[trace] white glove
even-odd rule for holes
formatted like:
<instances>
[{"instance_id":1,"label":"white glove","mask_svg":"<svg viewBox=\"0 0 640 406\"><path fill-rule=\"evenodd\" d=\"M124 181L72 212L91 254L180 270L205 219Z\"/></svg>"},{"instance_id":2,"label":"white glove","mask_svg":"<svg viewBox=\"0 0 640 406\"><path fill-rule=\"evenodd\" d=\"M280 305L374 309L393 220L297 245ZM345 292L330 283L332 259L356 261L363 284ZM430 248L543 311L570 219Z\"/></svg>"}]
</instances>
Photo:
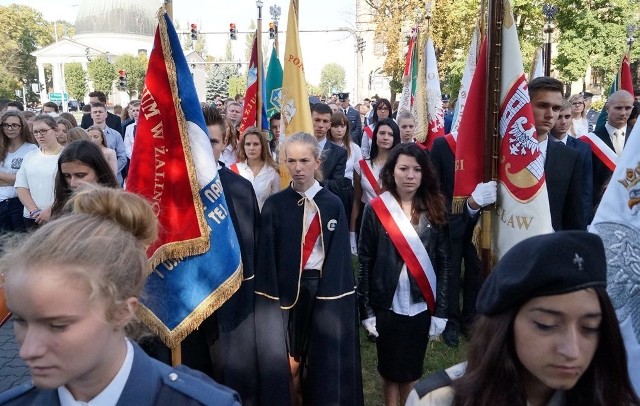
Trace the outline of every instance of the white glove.
<instances>
[{"instance_id":1,"label":"white glove","mask_svg":"<svg viewBox=\"0 0 640 406\"><path fill-rule=\"evenodd\" d=\"M362 324L369 334L378 337L379 335L376 329L376 319L375 317L371 317L366 319L362 321Z\"/></svg>"},{"instance_id":2,"label":"white glove","mask_svg":"<svg viewBox=\"0 0 640 406\"><path fill-rule=\"evenodd\" d=\"M471 195L476 204L482 207L492 204L496 202L497 194L497 185L496 181L491 181L486 183L479 183L475 188Z\"/></svg>"},{"instance_id":3,"label":"white glove","mask_svg":"<svg viewBox=\"0 0 640 406\"><path fill-rule=\"evenodd\" d=\"M351 251L352 255L357 255L357 244L356 233L354 232L350 232L349 235L350 239L350 243Z\"/></svg>"},{"instance_id":4,"label":"white glove","mask_svg":"<svg viewBox=\"0 0 640 406\"><path fill-rule=\"evenodd\" d=\"M447 323L447 319L435 317L431 316L431 322L429 330L429 334L430 338L437 337L435 336L441 335L445 328Z\"/></svg>"}]
</instances>

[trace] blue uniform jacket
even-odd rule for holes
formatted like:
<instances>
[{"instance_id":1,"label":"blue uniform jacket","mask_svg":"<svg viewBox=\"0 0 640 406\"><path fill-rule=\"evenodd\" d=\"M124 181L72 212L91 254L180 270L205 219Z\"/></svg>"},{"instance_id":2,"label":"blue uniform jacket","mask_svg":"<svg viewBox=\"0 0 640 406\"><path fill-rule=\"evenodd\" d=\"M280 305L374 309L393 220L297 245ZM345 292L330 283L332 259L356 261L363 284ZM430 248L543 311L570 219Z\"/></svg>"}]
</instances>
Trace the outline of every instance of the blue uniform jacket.
<instances>
[{"instance_id":1,"label":"blue uniform jacket","mask_svg":"<svg viewBox=\"0 0 640 406\"><path fill-rule=\"evenodd\" d=\"M238 395L230 389L217 383L202 373L180 366L173 368L151 358L136 344L132 342L134 349L134 357L131 372L121 395L116 404L118 406L132 405L141 406L166 405L195 405L232 406L241 405ZM35 405L56 406L60 405L57 389L42 389L35 387L29 382L0 394L0 405Z\"/></svg>"}]
</instances>

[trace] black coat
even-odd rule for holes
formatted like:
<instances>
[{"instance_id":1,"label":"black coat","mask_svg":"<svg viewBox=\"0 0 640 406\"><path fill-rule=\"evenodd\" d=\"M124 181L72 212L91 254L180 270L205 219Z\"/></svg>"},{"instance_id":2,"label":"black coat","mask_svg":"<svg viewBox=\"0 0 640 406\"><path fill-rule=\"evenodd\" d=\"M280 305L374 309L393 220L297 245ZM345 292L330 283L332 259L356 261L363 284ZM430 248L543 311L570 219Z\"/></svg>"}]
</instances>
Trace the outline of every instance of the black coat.
<instances>
[{"instance_id":1,"label":"black coat","mask_svg":"<svg viewBox=\"0 0 640 406\"><path fill-rule=\"evenodd\" d=\"M350 137L351 141L359 145L362 135L362 123L360 113L354 108L350 106L349 107L346 114L349 121Z\"/></svg>"},{"instance_id":2,"label":"black coat","mask_svg":"<svg viewBox=\"0 0 640 406\"><path fill-rule=\"evenodd\" d=\"M393 298L404 262L370 203L365 206L363 215L358 248L360 269L357 288L361 319L369 318L374 316L374 308L383 309L391 309ZM434 228L422 214L417 232L428 253L437 277L437 283L446 285L448 277L451 273L450 266L450 245L448 225ZM411 295L414 302L424 301L422 294L412 275L408 272L410 284ZM446 287L437 286L437 302L446 301L445 293ZM436 313L436 317L446 317L446 314L440 314Z\"/></svg>"},{"instance_id":3,"label":"black coat","mask_svg":"<svg viewBox=\"0 0 640 406\"><path fill-rule=\"evenodd\" d=\"M552 223L554 231L567 230L586 230L586 225L584 214L582 196L582 165L579 152L561 143L549 140L547 144L547 150L544 168Z\"/></svg>"},{"instance_id":4,"label":"black coat","mask_svg":"<svg viewBox=\"0 0 640 406\"><path fill-rule=\"evenodd\" d=\"M345 177L345 173L347 157L347 153L346 149L333 143L327 139L321 154L321 171L323 176L322 185L337 196L341 196L342 190L345 189L353 188L351 180Z\"/></svg>"},{"instance_id":5,"label":"black coat","mask_svg":"<svg viewBox=\"0 0 640 406\"><path fill-rule=\"evenodd\" d=\"M592 153L590 145L583 141L567 135L567 141L566 145L577 150L580 154L580 160L582 163L582 190L585 224L590 224L593 214L592 206L593 204L593 166Z\"/></svg>"},{"instance_id":6,"label":"black coat","mask_svg":"<svg viewBox=\"0 0 640 406\"><path fill-rule=\"evenodd\" d=\"M304 405L332 405L357 406L363 403L357 310L347 222L345 212L339 199L323 187L313 199L319 210L323 244L325 256L313 310L309 336L306 375L302 380ZM304 205L300 205L301 195L289 187L269 197L266 201L261 212L261 227L256 275L256 293L258 297L278 298L284 313L280 323L288 319L288 309L294 307L297 301L301 275L301 241L303 233ZM272 277L272 270L276 270L276 281ZM274 323L273 328L281 328ZM275 375L270 378L278 380Z\"/></svg>"},{"instance_id":7,"label":"black coat","mask_svg":"<svg viewBox=\"0 0 640 406\"><path fill-rule=\"evenodd\" d=\"M595 154L592 154L593 168L593 211L594 214L601 200L605 187L608 183L613 173ZM611 150L615 152L615 149L611 140L611 138L605 126L603 126L592 132L605 143ZM626 134L627 138L628 134Z\"/></svg>"}]
</instances>

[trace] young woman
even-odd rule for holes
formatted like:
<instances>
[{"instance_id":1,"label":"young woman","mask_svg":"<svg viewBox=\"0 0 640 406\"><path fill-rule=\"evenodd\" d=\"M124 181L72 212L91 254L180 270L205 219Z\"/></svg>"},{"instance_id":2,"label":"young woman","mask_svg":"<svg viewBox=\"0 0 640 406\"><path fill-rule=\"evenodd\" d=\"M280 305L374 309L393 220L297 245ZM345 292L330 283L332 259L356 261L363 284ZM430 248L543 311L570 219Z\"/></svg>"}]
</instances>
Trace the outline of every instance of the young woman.
<instances>
[{"instance_id":1,"label":"young woman","mask_svg":"<svg viewBox=\"0 0 640 406\"><path fill-rule=\"evenodd\" d=\"M54 200L51 216L55 217L63 213L63 208L75 190L84 184L100 185L112 188L118 188L119 186L112 169L107 162L100 148L90 141L80 140L71 143L65 147L58 160L57 171L55 181Z\"/></svg>"},{"instance_id":2,"label":"young woman","mask_svg":"<svg viewBox=\"0 0 640 406\"><path fill-rule=\"evenodd\" d=\"M81 191L72 202L72 212L40 228L23 243L9 249L0 262L0 271L5 277L7 303L14 316L15 334L20 347L20 355L30 368L32 386L20 386L0 395L0 404L115 404L166 405L185 404L240 405L234 393L201 375L196 376L189 368L174 369L150 358L132 341L127 338L126 329L134 319L141 292L149 271L145 248L157 238L157 221L150 205L140 197L117 189L94 188Z\"/></svg>"},{"instance_id":3,"label":"young woman","mask_svg":"<svg viewBox=\"0 0 640 406\"><path fill-rule=\"evenodd\" d=\"M376 329L379 335L376 341L378 360L378 370L384 381L385 405L392 406L404 403L415 382L422 374L423 362L428 342L431 314L435 312L436 282L436 275L446 275L449 271L450 246L444 197L439 191L438 179L425 154L418 146L412 143L399 144L392 151L380 174L382 186L385 191L366 205L363 215L359 244L359 254L360 270L357 290L360 308L360 316L368 330Z\"/></svg>"},{"instance_id":4,"label":"young woman","mask_svg":"<svg viewBox=\"0 0 640 406\"><path fill-rule=\"evenodd\" d=\"M586 115L585 103L582 95L578 94L573 94L569 99L569 101L572 105L572 109L573 123L572 127L569 134L575 137L587 134L589 131L589 124Z\"/></svg>"},{"instance_id":5,"label":"young woman","mask_svg":"<svg viewBox=\"0 0 640 406\"><path fill-rule=\"evenodd\" d=\"M517 244L506 253L484 283L478 296L477 309L480 316L476 323L467 349L468 361L464 375L451 383L451 379L445 379L438 389L422 394L412 393L410 405L452 405L469 406L512 405L517 406L598 405L632 406L640 404L630 383L626 354L616 314L606 290L607 263L603 243L598 235L582 231L561 231L554 233L532 237Z\"/></svg>"},{"instance_id":6,"label":"young woman","mask_svg":"<svg viewBox=\"0 0 640 406\"><path fill-rule=\"evenodd\" d=\"M23 214L24 208L18 197L14 184L16 179L16 175L22 164L24 157L31 151L37 149L33 136L21 112L10 111L0 115L0 232L7 231L18 231L24 229Z\"/></svg>"},{"instance_id":7,"label":"young woman","mask_svg":"<svg viewBox=\"0 0 640 406\"><path fill-rule=\"evenodd\" d=\"M284 326L287 331L287 348L293 384L294 404L341 405L363 405L353 270L348 249L348 231L342 203L337 196L321 186L316 178L320 167L320 150L316 138L310 134L298 133L287 139L285 147L285 161L292 179L291 186L269 197L263 205L256 275L256 292L259 296L279 300L283 310ZM278 279L272 283L268 275L275 270Z\"/></svg>"},{"instance_id":8,"label":"young woman","mask_svg":"<svg viewBox=\"0 0 640 406\"><path fill-rule=\"evenodd\" d=\"M271 195L280 190L280 177L278 172L278 168L271 155L268 143L264 135L259 131L257 127L249 127L244 133L239 144L238 153L238 162L230 166L229 168L251 182L255 191L259 207L261 209L266 199Z\"/></svg>"},{"instance_id":9,"label":"young woman","mask_svg":"<svg viewBox=\"0 0 640 406\"><path fill-rule=\"evenodd\" d=\"M398 113L396 121L400 130L400 135L401 143L415 142L415 119L411 112L410 112L404 110Z\"/></svg>"},{"instance_id":10,"label":"young woman","mask_svg":"<svg viewBox=\"0 0 640 406\"><path fill-rule=\"evenodd\" d=\"M57 129L57 137L58 143L64 147L68 142L67 135L69 130L73 127L71 123L67 120L61 117L56 117Z\"/></svg>"},{"instance_id":11,"label":"young woman","mask_svg":"<svg viewBox=\"0 0 640 406\"><path fill-rule=\"evenodd\" d=\"M100 127L92 126L87 129L87 132L92 142L100 148L105 158L115 174L117 174L117 159L116 152L108 147L106 142L106 138L103 131Z\"/></svg>"},{"instance_id":12,"label":"young woman","mask_svg":"<svg viewBox=\"0 0 640 406\"><path fill-rule=\"evenodd\" d=\"M71 143L78 140L82 140L91 141L91 137L88 134L86 130L80 127L72 127L67 133L67 143Z\"/></svg>"},{"instance_id":13,"label":"young woman","mask_svg":"<svg viewBox=\"0 0 640 406\"><path fill-rule=\"evenodd\" d=\"M357 249L356 234L359 229L359 219L362 211L362 207L380 194L381 190L379 183L379 175L388 158L391 149L400 143L400 131L396 123L391 119L387 118L379 120L375 128L373 136L373 143L370 155L368 159L361 159L354 167L354 195L350 223L350 241L352 254L357 256Z\"/></svg>"},{"instance_id":14,"label":"young woman","mask_svg":"<svg viewBox=\"0 0 640 406\"><path fill-rule=\"evenodd\" d=\"M46 223L50 218L54 195L54 183L58 157L62 150L62 146L57 142L57 124L54 118L47 114L40 114L34 119L33 128L33 133L38 143L39 148L28 153L24 158L21 166L16 175L15 187L19 198L24 207L23 215L25 224L28 228Z\"/></svg>"},{"instance_id":15,"label":"young woman","mask_svg":"<svg viewBox=\"0 0 640 406\"><path fill-rule=\"evenodd\" d=\"M226 118L225 121L226 132L225 139L225 147L221 155L219 160L227 166L229 166L237 162L238 158L238 131L235 126L232 120Z\"/></svg>"},{"instance_id":16,"label":"young woman","mask_svg":"<svg viewBox=\"0 0 640 406\"><path fill-rule=\"evenodd\" d=\"M366 158L368 158L372 149L373 135L377 123L381 120L390 118L392 109L391 103L386 99L379 99L374 105L371 120L368 126L364 127L361 144L362 155Z\"/></svg>"}]
</instances>

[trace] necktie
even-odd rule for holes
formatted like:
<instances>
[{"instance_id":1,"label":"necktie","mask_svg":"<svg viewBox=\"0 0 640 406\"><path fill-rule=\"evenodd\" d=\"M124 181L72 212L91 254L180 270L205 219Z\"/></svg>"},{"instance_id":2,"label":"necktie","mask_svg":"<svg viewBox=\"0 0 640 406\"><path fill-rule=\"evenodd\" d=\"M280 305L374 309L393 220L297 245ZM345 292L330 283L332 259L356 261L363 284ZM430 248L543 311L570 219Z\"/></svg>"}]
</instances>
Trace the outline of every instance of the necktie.
<instances>
[{"instance_id":1,"label":"necktie","mask_svg":"<svg viewBox=\"0 0 640 406\"><path fill-rule=\"evenodd\" d=\"M348 109L345 109L343 110L345 115L348 115Z\"/></svg>"},{"instance_id":2,"label":"necktie","mask_svg":"<svg viewBox=\"0 0 640 406\"><path fill-rule=\"evenodd\" d=\"M624 147L624 132L621 130L616 130L614 133L614 145L615 151L618 156L620 156Z\"/></svg>"}]
</instances>

